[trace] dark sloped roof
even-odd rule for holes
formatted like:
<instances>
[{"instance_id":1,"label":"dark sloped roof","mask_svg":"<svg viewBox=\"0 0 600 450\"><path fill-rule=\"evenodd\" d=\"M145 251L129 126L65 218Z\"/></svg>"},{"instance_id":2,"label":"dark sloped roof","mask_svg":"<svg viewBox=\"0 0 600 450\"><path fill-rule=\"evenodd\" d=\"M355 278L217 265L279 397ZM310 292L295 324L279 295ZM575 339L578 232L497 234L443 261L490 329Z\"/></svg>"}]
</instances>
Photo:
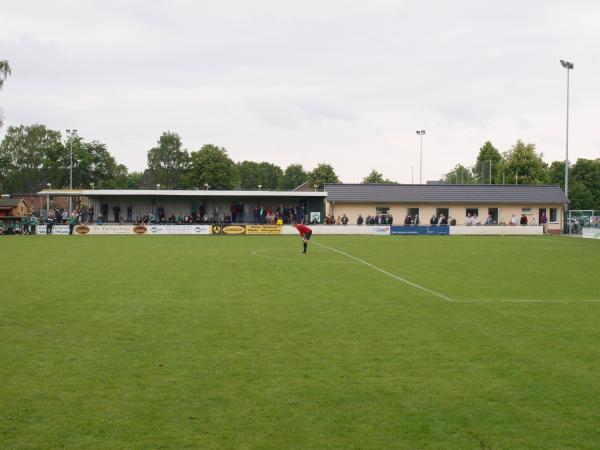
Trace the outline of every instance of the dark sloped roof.
<instances>
[{"instance_id":1,"label":"dark sloped roof","mask_svg":"<svg viewBox=\"0 0 600 450\"><path fill-rule=\"evenodd\" d=\"M365 184L326 184L324 189L328 194L328 201L352 203L359 202L426 203L477 203L562 204L567 202L567 198L559 186L547 185L435 185Z\"/></svg>"},{"instance_id":2,"label":"dark sloped roof","mask_svg":"<svg viewBox=\"0 0 600 450\"><path fill-rule=\"evenodd\" d=\"M9 198L11 199L0 199L0 207L15 207L19 205L20 199L15 199Z\"/></svg>"}]
</instances>

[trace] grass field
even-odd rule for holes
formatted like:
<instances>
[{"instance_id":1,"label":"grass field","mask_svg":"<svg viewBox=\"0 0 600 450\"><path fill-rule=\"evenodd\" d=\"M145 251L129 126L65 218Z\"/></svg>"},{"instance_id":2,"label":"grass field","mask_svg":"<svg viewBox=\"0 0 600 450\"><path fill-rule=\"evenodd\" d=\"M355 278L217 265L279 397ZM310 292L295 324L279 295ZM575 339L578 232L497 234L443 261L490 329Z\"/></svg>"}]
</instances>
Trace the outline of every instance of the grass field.
<instances>
[{"instance_id":1,"label":"grass field","mask_svg":"<svg viewBox=\"0 0 600 450\"><path fill-rule=\"evenodd\" d=\"M420 237L314 236L306 256L297 237L98 236L82 237L16 237L0 238L3 265L0 275L0 448L454 448L599 448L600 440L600 241L555 237Z\"/></svg>"}]
</instances>

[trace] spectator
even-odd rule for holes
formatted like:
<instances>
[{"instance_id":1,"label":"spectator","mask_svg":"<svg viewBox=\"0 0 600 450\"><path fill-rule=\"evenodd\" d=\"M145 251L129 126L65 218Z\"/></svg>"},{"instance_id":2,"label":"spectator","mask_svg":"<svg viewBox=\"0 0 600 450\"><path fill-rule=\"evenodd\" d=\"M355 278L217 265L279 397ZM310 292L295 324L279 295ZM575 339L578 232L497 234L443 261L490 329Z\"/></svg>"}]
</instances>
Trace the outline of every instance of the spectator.
<instances>
[{"instance_id":1,"label":"spectator","mask_svg":"<svg viewBox=\"0 0 600 450\"><path fill-rule=\"evenodd\" d=\"M493 225L494 223L494 222L493 218L491 214L488 214L488 216L485 222L485 225Z\"/></svg>"},{"instance_id":2,"label":"spectator","mask_svg":"<svg viewBox=\"0 0 600 450\"><path fill-rule=\"evenodd\" d=\"M480 226L481 224L481 222L477 214L476 214L472 216L472 219L473 225Z\"/></svg>"},{"instance_id":3,"label":"spectator","mask_svg":"<svg viewBox=\"0 0 600 450\"><path fill-rule=\"evenodd\" d=\"M127 222L130 223L132 222L133 208L131 204L128 204L127 209Z\"/></svg>"},{"instance_id":4,"label":"spectator","mask_svg":"<svg viewBox=\"0 0 600 450\"><path fill-rule=\"evenodd\" d=\"M512 214L512 216L509 225L514 226L515 226L519 224L519 220L515 214Z\"/></svg>"},{"instance_id":5,"label":"spectator","mask_svg":"<svg viewBox=\"0 0 600 450\"><path fill-rule=\"evenodd\" d=\"M93 222L94 220L94 214L95 210L93 205L90 205L89 209L88 210L88 218L89 222Z\"/></svg>"},{"instance_id":6,"label":"spectator","mask_svg":"<svg viewBox=\"0 0 600 450\"><path fill-rule=\"evenodd\" d=\"M520 221L520 225L527 225L528 223L527 217L524 215L522 215Z\"/></svg>"},{"instance_id":7,"label":"spectator","mask_svg":"<svg viewBox=\"0 0 600 450\"><path fill-rule=\"evenodd\" d=\"M547 218L545 212L542 212L540 219L540 224L543 228L543 233L546 234L547 232Z\"/></svg>"},{"instance_id":8,"label":"spectator","mask_svg":"<svg viewBox=\"0 0 600 450\"><path fill-rule=\"evenodd\" d=\"M405 226L411 225L413 224L413 220L411 215L407 215L405 218L404 223Z\"/></svg>"},{"instance_id":9,"label":"spectator","mask_svg":"<svg viewBox=\"0 0 600 450\"><path fill-rule=\"evenodd\" d=\"M46 222L47 226L46 233L47 235L51 235L54 222L54 218L53 215L49 215L47 218Z\"/></svg>"},{"instance_id":10,"label":"spectator","mask_svg":"<svg viewBox=\"0 0 600 450\"><path fill-rule=\"evenodd\" d=\"M36 215L34 214L31 215L30 224L30 230L32 235L36 235L37 231L38 219Z\"/></svg>"},{"instance_id":11,"label":"spectator","mask_svg":"<svg viewBox=\"0 0 600 450\"><path fill-rule=\"evenodd\" d=\"M394 224L393 223L393 216L390 214L388 214L387 220L387 224L390 225Z\"/></svg>"},{"instance_id":12,"label":"spectator","mask_svg":"<svg viewBox=\"0 0 600 450\"><path fill-rule=\"evenodd\" d=\"M364 221L364 220L361 214L359 212L359 215L357 219L357 225L362 225Z\"/></svg>"},{"instance_id":13,"label":"spectator","mask_svg":"<svg viewBox=\"0 0 600 450\"><path fill-rule=\"evenodd\" d=\"M437 217L434 213L430 219L430 225L435 226L437 225L439 221L438 217Z\"/></svg>"},{"instance_id":14,"label":"spectator","mask_svg":"<svg viewBox=\"0 0 600 450\"><path fill-rule=\"evenodd\" d=\"M440 217L438 223L441 226L446 226L448 225L448 221L444 214L440 214Z\"/></svg>"},{"instance_id":15,"label":"spectator","mask_svg":"<svg viewBox=\"0 0 600 450\"><path fill-rule=\"evenodd\" d=\"M348 223L348 216L347 218L346 214L343 214L342 218L341 219L341 224L343 225L347 225Z\"/></svg>"},{"instance_id":16,"label":"spectator","mask_svg":"<svg viewBox=\"0 0 600 450\"><path fill-rule=\"evenodd\" d=\"M78 221L76 212L74 211L71 215L70 219L69 220L69 235L72 235L73 233L74 228Z\"/></svg>"},{"instance_id":17,"label":"spectator","mask_svg":"<svg viewBox=\"0 0 600 450\"><path fill-rule=\"evenodd\" d=\"M470 226L473 225L473 219L470 213L467 213L466 219L465 220L465 224L466 226Z\"/></svg>"}]
</instances>

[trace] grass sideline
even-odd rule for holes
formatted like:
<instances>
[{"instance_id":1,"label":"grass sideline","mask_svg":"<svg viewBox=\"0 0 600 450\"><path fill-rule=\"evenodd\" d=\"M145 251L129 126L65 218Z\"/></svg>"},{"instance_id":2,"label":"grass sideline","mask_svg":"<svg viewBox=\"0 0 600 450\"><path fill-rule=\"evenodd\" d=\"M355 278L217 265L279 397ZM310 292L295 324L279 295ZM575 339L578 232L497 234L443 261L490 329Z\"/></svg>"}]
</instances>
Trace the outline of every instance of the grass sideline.
<instances>
[{"instance_id":1,"label":"grass sideline","mask_svg":"<svg viewBox=\"0 0 600 450\"><path fill-rule=\"evenodd\" d=\"M594 448L600 441L598 399L600 395L600 303L585 303L600 298L598 241L553 237L424 237L313 236L308 255L302 255L298 237L99 236L81 237L0 237L2 294L0 306L0 448L578 448ZM315 245L318 241L455 300L450 303L328 249Z\"/></svg>"}]
</instances>

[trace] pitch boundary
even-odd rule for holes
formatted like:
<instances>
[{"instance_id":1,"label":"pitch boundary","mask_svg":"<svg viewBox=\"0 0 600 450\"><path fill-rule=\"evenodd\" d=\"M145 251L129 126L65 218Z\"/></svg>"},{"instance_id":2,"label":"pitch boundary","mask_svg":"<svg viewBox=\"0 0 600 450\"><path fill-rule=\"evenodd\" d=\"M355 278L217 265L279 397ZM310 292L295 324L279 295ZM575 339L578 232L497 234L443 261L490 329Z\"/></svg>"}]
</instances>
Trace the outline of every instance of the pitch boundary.
<instances>
[{"instance_id":1,"label":"pitch boundary","mask_svg":"<svg viewBox=\"0 0 600 450\"><path fill-rule=\"evenodd\" d=\"M313 241L314 244L338 253L343 255L371 268L380 272L392 278L402 282L417 289L421 290L444 300L448 302L454 302L455 300L443 294L418 284L400 276L387 271L369 262L354 256L350 254L340 250L325 245L315 241Z\"/></svg>"}]
</instances>

